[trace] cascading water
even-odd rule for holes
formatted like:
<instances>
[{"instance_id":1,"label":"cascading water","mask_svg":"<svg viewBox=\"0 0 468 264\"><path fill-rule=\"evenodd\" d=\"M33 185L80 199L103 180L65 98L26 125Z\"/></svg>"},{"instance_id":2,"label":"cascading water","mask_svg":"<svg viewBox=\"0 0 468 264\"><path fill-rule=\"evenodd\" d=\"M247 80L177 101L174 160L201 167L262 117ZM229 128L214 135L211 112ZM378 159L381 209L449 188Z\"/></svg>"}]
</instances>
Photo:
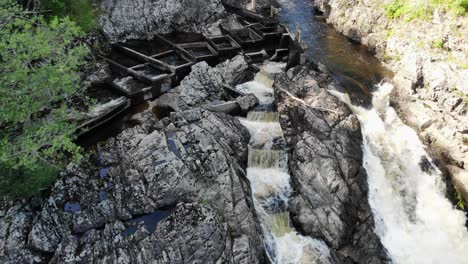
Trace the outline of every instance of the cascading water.
<instances>
[{"instance_id":1,"label":"cascading water","mask_svg":"<svg viewBox=\"0 0 468 264\"><path fill-rule=\"evenodd\" d=\"M404 125L388 102L388 95L392 87L388 84L379 85L377 91L372 94L369 93L382 78L391 76L364 46L354 44L326 24L323 18L316 16L311 0L279 0L281 7L279 19L292 30L301 30L303 42L307 45L305 53L313 60L323 63L330 71L332 75L346 90L347 94L333 93L349 105L361 122L363 136L364 164L368 174L369 194L369 202L372 208L376 223L376 230L394 263L451 263L468 263L468 235L465 226L466 219L463 213L457 210L445 197L440 173L427 154L415 131ZM355 106L356 102L367 107Z\"/></svg>"},{"instance_id":2,"label":"cascading water","mask_svg":"<svg viewBox=\"0 0 468 264\"><path fill-rule=\"evenodd\" d=\"M247 176L250 182L254 198L254 204L261 221L264 237L265 248L272 263L331 263L329 250L323 241L299 235L290 223L288 208L289 200L292 192L287 164L287 155L282 148L283 136L279 121L278 113L269 111L260 111L249 112L247 118L240 118L241 123L248 128L251 134L251 138L249 150L249 162L247 172ZM260 101L260 110L272 110L274 101L271 75L278 71L284 64L267 63L256 76L254 81L239 85L236 89L246 92L256 94Z\"/></svg>"},{"instance_id":3,"label":"cascading water","mask_svg":"<svg viewBox=\"0 0 468 264\"><path fill-rule=\"evenodd\" d=\"M394 110L389 105L388 97L393 87L388 82L378 86L378 90L373 95L373 108L367 109L352 105L348 95L332 91L330 92L349 105L360 121L364 138L363 146L364 154L364 166L368 173L369 193L369 201L373 211L376 222L376 230L394 263L416 264L423 263L468 263L468 233L465 227L466 219L464 213L456 209L444 196L444 186L441 182L441 173L430 159L416 133L401 121Z\"/></svg>"}]
</instances>

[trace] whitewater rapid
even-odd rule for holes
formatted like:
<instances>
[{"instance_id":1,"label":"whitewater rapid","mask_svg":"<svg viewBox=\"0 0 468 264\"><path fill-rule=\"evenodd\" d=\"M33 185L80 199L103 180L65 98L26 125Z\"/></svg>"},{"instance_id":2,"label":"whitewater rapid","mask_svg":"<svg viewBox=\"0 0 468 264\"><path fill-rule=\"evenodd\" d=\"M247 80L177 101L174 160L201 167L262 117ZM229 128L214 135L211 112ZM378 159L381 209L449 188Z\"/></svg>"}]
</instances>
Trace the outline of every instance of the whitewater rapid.
<instances>
[{"instance_id":1,"label":"whitewater rapid","mask_svg":"<svg viewBox=\"0 0 468 264\"><path fill-rule=\"evenodd\" d=\"M456 209L445 196L445 191L441 173L433 163L426 151L416 132L407 126L401 121L393 108L389 106L389 95L393 87L388 82L378 86L378 90L373 93L373 106L370 110L352 105L348 95L330 91L348 105L357 116L361 124L363 137L364 166L368 174L369 194L369 200L376 222L376 231L394 263L401 264L440 264L444 263L451 264L468 263L468 234L465 226L466 218L463 212Z\"/></svg>"},{"instance_id":2,"label":"whitewater rapid","mask_svg":"<svg viewBox=\"0 0 468 264\"><path fill-rule=\"evenodd\" d=\"M255 208L260 220L264 237L264 245L271 262L276 264L323 263L331 263L330 251L323 241L300 235L291 225L288 210L289 201L292 194L292 189L290 185L290 177L287 164L287 155L282 144L283 135L279 121L279 114L271 111L274 100L272 85L273 83L272 76L282 68L284 64L269 63L261 67L261 71L257 74L254 81L242 84L235 88L245 93L253 93L260 99L260 107L255 111L248 113L247 118L240 118L241 123L248 129L251 135L249 146L249 159L247 173L253 195Z\"/></svg>"}]
</instances>

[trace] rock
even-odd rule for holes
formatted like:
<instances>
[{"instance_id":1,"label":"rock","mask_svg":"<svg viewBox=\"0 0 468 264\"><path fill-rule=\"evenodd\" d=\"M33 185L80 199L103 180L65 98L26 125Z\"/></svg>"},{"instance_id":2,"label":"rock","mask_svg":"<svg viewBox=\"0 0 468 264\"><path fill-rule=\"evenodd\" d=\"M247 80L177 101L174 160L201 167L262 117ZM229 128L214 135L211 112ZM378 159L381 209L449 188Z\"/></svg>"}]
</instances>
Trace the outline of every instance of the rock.
<instances>
[{"instance_id":1,"label":"rock","mask_svg":"<svg viewBox=\"0 0 468 264\"><path fill-rule=\"evenodd\" d=\"M209 110L215 112L220 112L228 114L233 114L233 115L237 112L239 112L239 104L235 101L230 101L224 103L213 105L208 107Z\"/></svg>"},{"instance_id":2,"label":"rock","mask_svg":"<svg viewBox=\"0 0 468 264\"><path fill-rule=\"evenodd\" d=\"M94 155L78 164L70 164L61 175L49 193L35 209L21 202L3 205L0 209L0 263L31 263L38 262L61 263L186 263L265 263L266 259L262 241L261 229L254 209L251 191L245 172L247 166L249 133L237 118L196 107L221 100L225 96L222 84L234 85L252 75L246 63L239 57L213 68L204 63L194 65L194 71L176 89L180 94L172 93L181 103L159 121L149 110L136 117L141 124L126 130L97 149Z\"/></svg>"},{"instance_id":3,"label":"rock","mask_svg":"<svg viewBox=\"0 0 468 264\"><path fill-rule=\"evenodd\" d=\"M449 171L452 177L453 182L455 187L457 190L462 196L467 203L468 201L468 171L455 166L448 166Z\"/></svg>"},{"instance_id":4,"label":"rock","mask_svg":"<svg viewBox=\"0 0 468 264\"><path fill-rule=\"evenodd\" d=\"M349 108L327 92L327 89L335 89L336 86L325 73L319 71L317 67L306 65L291 69L288 73L279 74L275 80L275 90L281 126L287 143L290 148L289 165L293 188L295 193L291 203L291 215L296 228L303 234L323 239L340 260L349 258L358 263L385 263L388 259L384 248L374 230L374 220L368 201L367 175L363 167L362 138L359 122Z\"/></svg>"},{"instance_id":5,"label":"rock","mask_svg":"<svg viewBox=\"0 0 468 264\"><path fill-rule=\"evenodd\" d=\"M257 97L253 94L247 94L236 99L236 101L239 105L242 112L246 113L251 109L259 104L259 101Z\"/></svg>"},{"instance_id":6,"label":"rock","mask_svg":"<svg viewBox=\"0 0 468 264\"><path fill-rule=\"evenodd\" d=\"M220 0L116 0L105 0L101 2L101 17L100 22L104 32L112 41L121 41L127 39L151 39L156 34L166 34L176 31L197 32L202 33L208 31L212 25L217 23L219 19L226 15Z\"/></svg>"},{"instance_id":7,"label":"rock","mask_svg":"<svg viewBox=\"0 0 468 264\"><path fill-rule=\"evenodd\" d=\"M252 79L253 74L243 56L239 55L232 59L224 62L212 68L205 62L198 63L192 66L192 71L187 77L183 79L180 85L158 98L154 103L158 106L167 106L175 110L184 110L195 106L200 107L208 107L215 103L217 104L222 101L234 99L230 97L229 93L224 88L225 84L232 87L236 85Z\"/></svg>"},{"instance_id":8,"label":"rock","mask_svg":"<svg viewBox=\"0 0 468 264\"><path fill-rule=\"evenodd\" d=\"M96 69L93 73L86 78L85 82L96 82L98 83L106 81L111 75L111 71L109 66L107 63L99 62L98 62L95 67Z\"/></svg>"}]
</instances>

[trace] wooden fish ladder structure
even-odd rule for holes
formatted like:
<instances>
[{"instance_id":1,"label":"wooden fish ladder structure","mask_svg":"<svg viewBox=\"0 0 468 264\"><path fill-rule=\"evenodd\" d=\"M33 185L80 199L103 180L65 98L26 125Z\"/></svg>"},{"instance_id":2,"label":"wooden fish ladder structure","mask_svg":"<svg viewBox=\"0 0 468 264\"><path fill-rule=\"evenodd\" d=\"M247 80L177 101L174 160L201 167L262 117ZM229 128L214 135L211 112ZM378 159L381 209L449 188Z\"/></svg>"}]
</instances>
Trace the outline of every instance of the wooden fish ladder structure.
<instances>
[{"instance_id":1,"label":"wooden fish ladder structure","mask_svg":"<svg viewBox=\"0 0 468 264\"><path fill-rule=\"evenodd\" d=\"M88 131L102 125L132 105L136 105L157 97L175 87L190 73L191 66L199 62L204 61L211 65L215 65L227 59L230 59L241 53L249 64L260 63L266 60L283 61L290 59L290 50L295 44L294 37L287 28L272 17L263 16L255 12L230 5L224 4L226 11L235 15L242 28L233 29L225 26L221 26L222 35L213 36L193 33L179 33L183 36L165 35L157 35L150 41L129 40L123 43L112 43L111 51L99 56L108 63L112 71L112 75L103 83L96 83L92 84L111 90L127 99L125 103L120 104L85 124L80 126L81 130ZM273 15L277 13L272 6L269 14Z\"/></svg>"}]
</instances>

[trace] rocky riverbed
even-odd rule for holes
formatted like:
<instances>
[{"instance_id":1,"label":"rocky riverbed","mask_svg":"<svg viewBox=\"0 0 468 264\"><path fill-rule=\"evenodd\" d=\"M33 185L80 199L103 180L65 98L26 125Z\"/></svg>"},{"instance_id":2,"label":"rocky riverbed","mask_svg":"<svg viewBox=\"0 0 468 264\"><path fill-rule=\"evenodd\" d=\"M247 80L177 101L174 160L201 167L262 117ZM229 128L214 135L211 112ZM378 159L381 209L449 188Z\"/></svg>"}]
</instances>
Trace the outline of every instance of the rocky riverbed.
<instances>
[{"instance_id":1,"label":"rocky riverbed","mask_svg":"<svg viewBox=\"0 0 468 264\"><path fill-rule=\"evenodd\" d=\"M160 262L165 263L219 262L226 263L263 263L265 259L257 219L253 210L250 190L245 175L249 134L236 118L220 113L214 113L200 107L201 103L194 103L189 109L176 111L158 121L149 110L140 116L141 124L125 131L116 138L111 139L87 160L79 164L70 164L47 196L32 201L3 205L0 215L1 263L26 263L41 262L62 263L68 261L75 263L88 263L102 260L106 263ZM216 81L197 74L197 68L207 68L203 62L194 66L192 74L187 77L181 87L185 84L206 94L205 100L215 100L219 94L208 89L224 90ZM241 58L233 61L242 60L243 67L231 68L223 65L238 66L238 62L222 64L215 77L230 76L244 76L250 70ZM197 93L191 93L191 99L197 98Z\"/></svg>"},{"instance_id":2,"label":"rocky riverbed","mask_svg":"<svg viewBox=\"0 0 468 264\"><path fill-rule=\"evenodd\" d=\"M343 90L340 86L332 81L324 68L311 64L306 66L299 66L277 76L275 86L280 121L290 152L289 163L295 195L291 204L291 213L294 223L303 234L324 239L340 260L345 262L351 260L357 263L385 263L387 259L385 251L374 231L374 220L367 200L368 194L367 175L363 167L362 138L359 122L347 106L330 94L327 90Z\"/></svg>"},{"instance_id":3,"label":"rocky riverbed","mask_svg":"<svg viewBox=\"0 0 468 264\"><path fill-rule=\"evenodd\" d=\"M364 140L360 122L348 105L334 97L346 89L336 82L324 66L310 61L283 71L274 66L249 65L241 54L214 66L201 62L192 65L190 72L176 87L150 102L147 110L132 117L138 124L98 145L87 158L76 164L69 164L51 189L28 201L3 201L0 205L0 263L271 263L274 250L265 248L267 236L255 207L255 197L248 176L249 148L268 148L263 139L245 127L242 122L249 111L277 111L281 128L279 140L271 140L271 150L285 150L291 190L288 205L280 206L292 223L294 236L318 240L326 250L325 264L330 258L334 263L388 263L391 257L381 242L383 218L375 214L375 205L370 204L369 196L375 188L369 189L369 179L362 147ZM156 33L170 33L174 31L219 32L219 24L232 19L218 0L185 1L121 0L103 0L101 23L105 33L110 40L147 39ZM422 103L421 88L417 84L430 66L416 64L416 74L399 82L398 76L406 76L398 71L395 80L400 85L395 94L395 104L410 124L412 110ZM453 110L427 111L416 115L418 123L425 112L434 120L420 127L422 136L441 125L438 115L462 119L467 105L460 102ZM449 151L453 174L465 173L466 163L455 156L465 152ZM255 81L274 87L267 94L263 86L246 89L260 68L267 78ZM331 23L337 4L333 2L316 1ZM463 122L447 121L441 133L448 133L457 139L464 131L451 134L447 131L464 125ZM352 30L352 22L346 34L364 42L365 35ZM402 95L407 81L414 82L407 102ZM257 1L257 11L265 6L276 5L275 1ZM101 71L88 79L105 79L106 71ZM251 1L226 2L248 8ZM426 170L434 170L426 157ZM424 170L424 166L414 163L418 170ZM267 99L269 107L260 104Z\"/></svg>"},{"instance_id":4,"label":"rocky riverbed","mask_svg":"<svg viewBox=\"0 0 468 264\"><path fill-rule=\"evenodd\" d=\"M386 16L384 7L381 1L355 1L319 0L314 2L316 8L322 12L327 21L346 36L367 46L375 52L377 56L395 72L393 97L392 104L406 123L418 131L419 135L448 169L458 190L464 195L466 201L468 201L468 129L468 71L466 67L468 40L468 21L466 17L455 17L440 10L435 10L431 20L415 20L407 23L402 19L391 19Z\"/></svg>"},{"instance_id":5,"label":"rocky riverbed","mask_svg":"<svg viewBox=\"0 0 468 264\"><path fill-rule=\"evenodd\" d=\"M25 202L3 204L0 213L0 260L4 263L87 263L99 261L106 263L201 263L267 263L259 222L253 206L252 195L246 175L247 149L250 137L248 130L233 116L210 111L206 108L225 99L223 84L236 85L250 80L253 76L251 69L242 57L238 57L212 68L203 62L193 65L191 74L182 81L181 85L151 104L172 108L169 116L158 120L149 110L139 115L141 124L125 131L98 148L91 158L79 164L70 164L48 195ZM296 194L293 198L291 213L295 224L302 234L321 238L329 245L338 263L353 260L365 263L383 262L386 258L385 252L373 230L374 223L367 201L366 174L362 168L361 136L358 121L346 106L325 90L335 89L326 73L310 65L292 69L286 74L279 74L275 88L281 122L290 151L289 160L293 186ZM259 102L253 100L250 108Z\"/></svg>"}]
</instances>

